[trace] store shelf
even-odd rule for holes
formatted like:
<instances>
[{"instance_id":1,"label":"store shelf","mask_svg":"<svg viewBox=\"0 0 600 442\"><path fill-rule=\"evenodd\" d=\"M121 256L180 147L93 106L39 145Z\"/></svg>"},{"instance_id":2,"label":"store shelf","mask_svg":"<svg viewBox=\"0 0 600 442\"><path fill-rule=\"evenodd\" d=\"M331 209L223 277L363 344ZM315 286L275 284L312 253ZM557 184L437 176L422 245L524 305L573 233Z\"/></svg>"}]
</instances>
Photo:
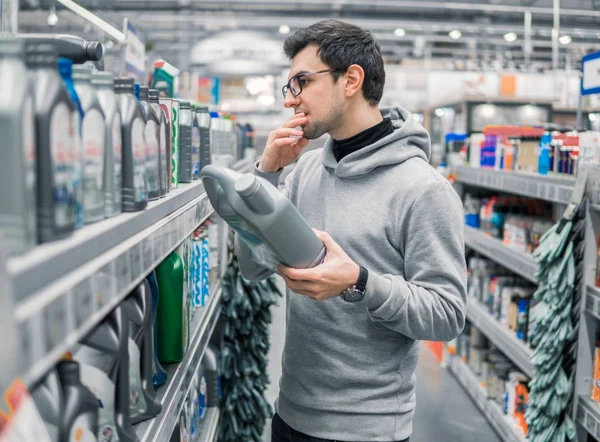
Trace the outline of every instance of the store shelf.
<instances>
[{"instance_id":1,"label":"store shelf","mask_svg":"<svg viewBox=\"0 0 600 442\"><path fill-rule=\"evenodd\" d=\"M567 204L570 200L572 191L575 183L575 178L554 176L547 176L536 174L525 174L464 166L459 166L456 171L456 180L465 184L472 185L489 189L547 201L557 203Z\"/></svg>"},{"instance_id":2,"label":"store shelf","mask_svg":"<svg viewBox=\"0 0 600 442\"><path fill-rule=\"evenodd\" d=\"M99 323L167 256L213 212L201 182L182 184L165 198L150 203L145 211L128 213L84 227L66 239L37 247L31 252L8 261L8 282L12 288L14 305L14 317L17 323L20 354L19 370L27 385L35 384L61 356ZM249 170L251 162L242 160L233 167L237 170Z\"/></svg>"},{"instance_id":3,"label":"store shelf","mask_svg":"<svg viewBox=\"0 0 600 442\"><path fill-rule=\"evenodd\" d=\"M577 422L580 423L595 440L600 441L600 405L587 396L579 396L579 404L577 412Z\"/></svg>"},{"instance_id":4,"label":"store shelf","mask_svg":"<svg viewBox=\"0 0 600 442\"><path fill-rule=\"evenodd\" d=\"M532 282L537 282L535 275L537 267L532 255L509 247L503 244L503 242L495 238L489 236L477 229L465 225L465 242L466 246L496 262L511 271L525 278Z\"/></svg>"},{"instance_id":5,"label":"store shelf","mask_svg":"<svg viewBox=\"0 0 600 442\"><path fill-rule=\"evenodd\" d=\"M137 425L136 432L141 442L160 442L169 440L172 433L177 423L192 383L192 378L197 372L210 339L219 317L221 310L220 302L222 291L219 282L212 291L208 305L203 309L196 311L191 327L190 343L184 358L180 364L173 364L167 367L168 381L166 385L159 388L156 394L162 405L162 413L155 418Z\"/></svg>"},{"instance_id":6,"label":"store shelf","mask_svg":"<svg viewBox=\"0 0 600 442\"><path fill-rule=\"evenodd\" d=\"M517 338L513 332L499 322L488 313L483 305L476 298L469 298L467 309L467 317L472 324L478 329L496 346L522 370L529 378L534 378L533 365L531 361L532 351L525 343Z\"/></svg>"},{"instance_id":7,"label":"store shelf","mask_svg":"<svg viewBox=\"0 0 600 442\"><path fill-rule=\"evenodd\" d=\"M586 285L586 311L591 315L600 320L600 288L590 285Z\"/></svg>"},{"instance_id":8,"label":"store shelf","mask_svg":"<svg viewBox=\"0 0 600 442\"><path fill-rule=\"evenodd\" d=\"M495 402L488 399L486 391L482 388L478 379L459 357L455 356L450 358L449 369L455 376L461 385L504 442L525 442L526 440L520 433L516 427L503 413L499 405Z\"/></svg>"},{"instance_id":9,"label":"store shelf","mask_svg":"<svg viewBox=\"0 0 600 442\"><path fill-rule=\"evenodd\" d=\"M216 442L218 438L220 413L220 409L217 407L209 407L206 412L206 416L201 424L201 428L199 436L193 442Z\"/></svg>"}]
</instances>

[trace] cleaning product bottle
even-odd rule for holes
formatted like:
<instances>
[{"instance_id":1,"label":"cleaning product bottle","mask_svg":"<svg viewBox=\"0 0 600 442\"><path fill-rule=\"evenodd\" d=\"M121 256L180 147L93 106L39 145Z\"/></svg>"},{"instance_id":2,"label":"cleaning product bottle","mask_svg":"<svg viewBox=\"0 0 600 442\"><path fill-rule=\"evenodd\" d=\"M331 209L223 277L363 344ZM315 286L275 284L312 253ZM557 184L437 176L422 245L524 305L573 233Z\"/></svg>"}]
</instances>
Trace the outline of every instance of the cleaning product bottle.
<instances>
[{"instance_id":1,"label":"cleaning product bottle","mask_svg":"<svg viewBox=\"0 0 600 442\"><path fill-rule=\"evenodd\" d=\"M168 143L169 135L167 122L163 111L159 103L159 91L151 88L148 93L150 108L153 120L158 122L158 140L159 150L158 154L159 170L159 193L160 197L165 196L168 191L168 153L167 151L169 147Z\"/></svg>"},{"instance_id":2,"label":"cleaning product bottle","mask_svg":"<svg viewBox=\"0 0 600 442\"><path fill-rule=\"evenodd\" d=\"M180 148L179 125L180 103L178 100L168 99L159 99L159 102L165 113L167 122L170 128L170 144L171 148L169 153L170 163L170 170L169 174L170 178L170 189L177 189L179 182L179 152Z\"/></svg>"},{"instance_id":3,"label":"cleaning product bottle","mask_svg":"<svg viewBox=\"0 0 600 442\"><path fill-rule=\"evenodd\" d=\"M200 151L201 138L200 133L200 128L198 124L198 115L197 106L195 103L192 107L192 180L199 180L200 164L201 164Z\"/></svg>"},{"instance_id":4,"label":"cleaning product bottle","mask_svg":"<svg viewBox=\"0 0 600 442\"><path fill-rule=\"evenodd\" d=\"M192 181L192 165L193 161L192 148L192 135L193 115L190 101L179 101L179 135L180 139L179 144L179 182L187 183Z\"/></svg>"},{"instance_id":5,"label":"cleaning product bottle","mask_svg":"<svg viewBox=\"0 0 600 442\"><path fill-rule=\"evenodd\" d=\"M87 41L79 37L73 35L57 34L48 34L26 33L24 34L18 34L18 38L37 43L50 43L57 47L59 56L70 59L73 63L82 64L88 61L100 61L104 53L104 49L101 43L97 41Z\"/></svg>"},{"instance_id":6,"label":"cleaning product bottle","mask_svg":"<svg viewBox=\"0 0 600 442\"><path fill-rule=\"evenodd\" d=\"M552 135L548 132L545 132L542 136L539 144L538 165L538 173L542 175L547 175L550 170L551 164L551 156L550 152L552 139Z\"/></svg>"},{"instance_id":7,"label":"cleaning product bottle","mask_svg":"<svg viewBox=\"0 0 600 442\"><path fill-rule=\"evenodd\" d=\"M121 213L122 171L122 145L121 120L118 103L114 90L114 82L113 75L109 72L94 72L92 75L92 83L105 116L105 132L103 189L104 193L104 197L105 217L111 217Z\"/></svg>"},{"instance_id":8,"label":"cleaning product bottle","mask_svg":"<svg viewBox=\"0 0 600 442\"><path fill-rule=\"evenodd\" d=\"M82 123L82 134L84 166L83 171L83 195L84 217L86 224L100 220L104 218L104 200L103 187L105 136L105 116L96 94L91 85L91 70L85 66L73 66L73 79L76 91L80 101L84 115Z\"/></svg>"},{"instance_id":9,"label":"cleaning product bottle","mask_svg":"<svg viewBox=\"0 0 600 442\"><path fill-rule=\"evenodd\" d=\"M27 64L31 72L30 78L35 98L34 110L37 144L37 196L38 234L40 242L46 242L66 237L74 230L75 224L74 197L74 185L75 134L77 129L74 125L72 115L75 109L63 82L56 71L57 55L56 47L50 44L38 44L30 43L26 45Z\"/></svg>"},{"instance_id":10,"label":"cleaning product bottle","mask_svg":"<svg viewBox=\"0 0 600 442\"><path fill-rule=\"evenodd\" d=\"M159 133L160 121L157 115L152 110L149 101L149 88L141 85L140 90L140 100L145 111L147 120L145 129L147 168L147 188L149 200L155 200L159 198L160 194L160 158Z\"/></svg>"},{"instance_id":11,"label":"cleaning product bottle","mask_svg":"<svg viewBox=\"0 0 600 442\"><path fill-rule=\"evenodd\" d=\"M57 366L58 373L62 386L64 398L64 406L62 414L62 418L61 433L64 441L73 442L95 442L98 431L98 419L99 407L98 400L90 390L81 383L79 364L74 361L61 361Z\"/></svg>"},{"instance_id":12,"label":"cleaning product bottle","mask_svg":"<svg viewBox=\"0 0 600 442\"><path fill-rule=\"evenodd\" d=\"M160 294L155 272L153 271L148 275L146 279L149 283L152 296L152 312L153 318L152 322L153 344L153 382L154 388L164 384L167 380L168 376L166 371L162 366L158 358L157 335L157 311Z\"/></svg>"},{"instance_id":13,"label":"cleaning product bottle","mask_svg":"<svg viewBox=\"0 0 600 442\"><path fill-rule=\"evenodd\" d=\"M34 111L34 97L27 79L27 72L25 64L25 46L23 41L16 39L0 38L0 76L3 80L0 84L0 132L4 139L3 160L0 167L0 185L5 189L12 189L8 192L0 205L0 230L2 247L11 254L19 254L31 249L37 241L36 196L36 141Z\"/></svg>"},{"instance_id":14,"label":"cleaning product bottle","mask_svg":"<svg viewBox=\"0 0 600 442\"><path fill-rule=\"evenodd\" d=\"M180 256L174 251L156 267L156 273L160 294L157 312L157 336L159 360L163 363L176 363L182 360L188 345L189 334L188 311L188 299L184 299L184 265Z\"/></svg>"},{"instance_id":15,"label":"cleaning product bottle","mask_svg":"<svg viewBox=\"0 0 600 442\"><path fill-rule=\"evenodd\" d=\"M118 306L106 320L82 340L80 348L75 352L75 360L80 363L81 380L92 392L98 398L99 408L99 421L97 437L99 441L114 442L132 442L137 441L129 416L129 374L122 375L121 365L128 363L127 346L128 337L124 309Z\"/></svg>"},{"instance_id":16,"label":"cleaning product bottle","mask_svg":"<svg viewBox=\"0 0 600 442\"><path fill-rule=\"evenodd\" d=\"M51 369L43 380L32 388L31 395L40 414L46 426L49 435L52 441L59 441L64 440L60 432L63 408L63 393L57 371L55 369Z\"/></svg>"},{"instance_id":17,"label":"cleaning product bottle","mask_svg":"<svg viewBox=\"0 0 600 442\"><path fill-rule=\"evenodd\" d=\"M207 194L214 209L238 234L240 238L250 247L254 256L265 266L276 271L278 263L297 268L309 268L319 265L325 257L326 249L309 225L290 201L274 186L264 179L248 173L243 174L214 165L204 167L201 175Z\"/></svg>"},{"instance_id":18,"label":"cleaning product bottle","mask_svg":"<svg viewBox=\"0 0 600 442\"><path fill-rule=\"evenodd\" d=\"M156 395L153 384L153 337L152 324L153 320L152 303L152 295L150 285L145 279L125 301L125 307L131 322L137 327L137 335L134 339L140 351L140 359L137 368L140 374L141 384L141 390L145 406L142 412L137 416L132 416L132 420L134 424L151 418L159 414L162 408L160 404L156 399Z\"/></svg>"},{"instance_id":19,"label":"cleaning product bottle","mask_svg":"<svg viewBox=\"0 0 600 442\"><path fill-rule=\"evenodd\" d=\"M129 78L115 80L115 91L117 95L121 117L123 148L123 154L122 197L123 211L130 212L142 210L147 206L147 195L145 178L146 166L146 152L144 135L145 121L142 108L134 94L134 80Z\"/></svg>"},{"instance_id":20,"label":"cleaning product bottle","mask_svg":"<svg viewBox=\"0 0 600 442\"><path fill-rule=\"evenodd\" d=\"M198 106L196 109L196 122L200 130L200 170L211 163L211 158L212 152L210 130L211 119L207 106Z\"/></svg>"}]
</instances>

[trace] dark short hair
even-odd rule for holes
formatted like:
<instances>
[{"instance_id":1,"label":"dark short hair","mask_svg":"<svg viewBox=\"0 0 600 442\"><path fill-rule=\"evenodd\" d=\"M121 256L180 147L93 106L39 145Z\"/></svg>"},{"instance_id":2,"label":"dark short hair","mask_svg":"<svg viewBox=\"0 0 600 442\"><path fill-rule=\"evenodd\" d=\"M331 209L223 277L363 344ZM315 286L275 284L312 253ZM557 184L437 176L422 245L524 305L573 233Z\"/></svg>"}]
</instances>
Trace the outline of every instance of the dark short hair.
<instances>
[{"instance_id":1,"label":"dark short hair","mask_svg":"<svg viewBox=\"0 0 600 442\"><path fill-rule=\"evenodd\" d=\"M309 45L314 44L319 47L318 53L322 61L332 69L340 72L333 72L334 81L353 64L357 64L363 68L365 75L362 90L365 99L372 105L377 105L381 99L385 82L385 73L383 61L379 46L373 38L370 32L359 27L339 20L324 20L305 28L300 29L284 40L284 52L288 58L292 59Z\"/></svg>"}]
</instances>

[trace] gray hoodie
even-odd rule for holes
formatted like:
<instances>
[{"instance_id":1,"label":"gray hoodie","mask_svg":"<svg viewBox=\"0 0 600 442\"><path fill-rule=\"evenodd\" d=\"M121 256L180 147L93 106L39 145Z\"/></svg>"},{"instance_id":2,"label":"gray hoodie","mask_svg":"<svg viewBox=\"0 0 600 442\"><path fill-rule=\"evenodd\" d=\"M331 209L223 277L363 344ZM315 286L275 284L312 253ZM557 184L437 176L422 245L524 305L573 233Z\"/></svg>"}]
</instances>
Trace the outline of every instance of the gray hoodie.
<instances>
[{"instance_id":1,"label":"gray hoodie","mask_svg":"<svg viewBox=\"0 0 600 442\"><path fill-rule=\"evenodd\" d=\"M382 109L382 115L392 119L396 131L377 142L345 157L338 164L332 152L333 141L328 139L323 148L304 154L286 181L285 192L312 227L327 232L355 262L367 268L369 272L365 298L357 303L348 303L339 298L318 302L288 290L286 336L282 360L282 374L276 410L285 422L296 430L315 437L340 441L397 441L410 437L415 406L415 372L419 351L419 340L447 341L456 337L464 327L466 308L466 267L464 253L462 204L450 184L428 164L430 145L428 133L413 118L412 114L401 108ZM271 273L252 260L250 251L241 242L235 241L243 276L248 279L263 279ZM256 168L254 172L276 185L280 173L264 173Z\"/></svg>"}]
</instances>

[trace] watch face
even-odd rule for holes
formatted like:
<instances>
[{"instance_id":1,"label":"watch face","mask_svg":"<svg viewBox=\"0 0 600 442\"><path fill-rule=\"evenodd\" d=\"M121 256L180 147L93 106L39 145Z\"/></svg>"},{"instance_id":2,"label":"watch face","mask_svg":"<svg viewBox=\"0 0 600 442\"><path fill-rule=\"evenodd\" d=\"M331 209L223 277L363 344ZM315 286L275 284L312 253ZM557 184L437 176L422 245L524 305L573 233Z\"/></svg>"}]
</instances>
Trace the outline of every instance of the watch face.
<instances>
[{"instance_id":1,"label":"watch face","mask_svg":"<svg viewBox=\"0 0 600 442\"><path fill-rule=\"evenodd\" d=\"M345 290L341 293L341 297L344 301L349 302L357 302L363 299L364 296L364 292L350 288Z\"/></svg>"}]
</instances>

